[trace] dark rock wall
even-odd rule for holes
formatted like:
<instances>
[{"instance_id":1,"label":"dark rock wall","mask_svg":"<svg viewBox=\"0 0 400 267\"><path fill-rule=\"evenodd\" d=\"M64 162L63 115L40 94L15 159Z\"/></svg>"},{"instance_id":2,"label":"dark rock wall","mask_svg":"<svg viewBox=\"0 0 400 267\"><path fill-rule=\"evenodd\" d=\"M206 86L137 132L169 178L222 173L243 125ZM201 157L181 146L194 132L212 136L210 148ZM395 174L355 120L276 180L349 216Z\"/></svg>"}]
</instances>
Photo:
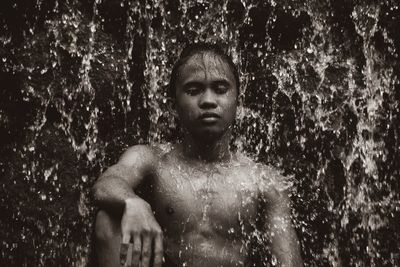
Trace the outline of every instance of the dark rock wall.
<instances>
[{"instance_id":1,"label":"dark rock wall","mask_svg":"<svg viewBox=\"0 0 400 267\"><path fill-rule=\"evenodd\" d=\"M0 2L0 217L0 266L84 266L89 264L94 211L89 190L103 169L116 161L125 148L138 143L171 141L178 135L175 119L169 111L166 90L172 65L184 44L197 40L223 42L238 64L241 72L241 104L235 129L234 145L261 161L278 166L293 182L294 216L306 266L400 266L399 244L400 240L400 156L400 62L400 5L396 0L374 1L345 0L303 1L246 0L214 1L166 1L78 0L22 1Z\"/></svg>"}]
</instances>

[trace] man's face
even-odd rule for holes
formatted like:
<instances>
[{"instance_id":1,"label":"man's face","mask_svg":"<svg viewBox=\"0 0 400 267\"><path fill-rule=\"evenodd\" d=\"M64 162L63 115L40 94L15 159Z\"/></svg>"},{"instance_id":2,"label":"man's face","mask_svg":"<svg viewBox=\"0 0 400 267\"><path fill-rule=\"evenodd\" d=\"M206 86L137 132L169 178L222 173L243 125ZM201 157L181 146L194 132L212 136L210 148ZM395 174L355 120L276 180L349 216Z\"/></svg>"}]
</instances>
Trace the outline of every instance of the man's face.
<instances>
[{"instance_id":1,"label":"man's face","mask_svg":"<svg viewBox=\"0 0 400 267\"><path fill-rule=\"evenodd\" d=\"M197 138L216 138L222 136L232 124L236 115L238 89L236 85L234 75L228 64L221 57L210 52L206 52L192 56L192 57L178 69L178 77L176 83L176 95L177 111L183 127L191 134Z\"/></svg>"}]
</instances>

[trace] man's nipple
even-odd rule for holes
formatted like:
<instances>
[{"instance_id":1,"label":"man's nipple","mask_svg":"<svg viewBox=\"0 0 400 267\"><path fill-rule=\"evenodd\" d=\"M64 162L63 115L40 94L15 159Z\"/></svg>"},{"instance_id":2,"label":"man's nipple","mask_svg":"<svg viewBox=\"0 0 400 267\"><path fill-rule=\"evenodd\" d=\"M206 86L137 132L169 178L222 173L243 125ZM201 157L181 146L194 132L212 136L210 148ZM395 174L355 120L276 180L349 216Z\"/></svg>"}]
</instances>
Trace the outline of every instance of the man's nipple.
<instances>
[{"instance_id":1,"label":"man's nipple","mask_svg":"<svg viewBox=\"0 0 400 267\"><path fill-rule=\"evenodd\" d=\"M170 206L166 206L165 210L168 215L172 215L174 213L174 209Z\"/></svg>"}]
</instances>

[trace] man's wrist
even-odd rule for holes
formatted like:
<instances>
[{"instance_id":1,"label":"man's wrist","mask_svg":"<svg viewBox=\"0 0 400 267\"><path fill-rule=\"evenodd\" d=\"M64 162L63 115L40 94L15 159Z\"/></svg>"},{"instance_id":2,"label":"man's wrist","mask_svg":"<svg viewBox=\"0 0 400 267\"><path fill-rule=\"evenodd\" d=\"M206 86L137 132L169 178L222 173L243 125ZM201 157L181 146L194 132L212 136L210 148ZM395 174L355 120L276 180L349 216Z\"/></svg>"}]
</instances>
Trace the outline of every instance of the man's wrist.
<instances>
[{"instance_id":1,"label":"man's wrist","mask_svg":"<svg viewBox=\"0 0 400 267\"><path fill-rule=\"evenodd\" d=\"M129 197L125 199L124 198L124 202L125 206L127 206L131 205L135 203L137 203L138 199L138 197L136 196L131 196Z\"/></svg>"},{"instance_id":2,"label":"man's wrist","mask_svg":"<svg viewBox=\"0 0 400 267\"><path fill-rule=\"evenodd\" d=\"M138 208L136 207L139 205L144 205L150 207L150 206L146 201L141 198L137 196L131 196L133 197L126 198L124 201L125 205L125 209L132 207Z\"/></svg>"}]
</instances>

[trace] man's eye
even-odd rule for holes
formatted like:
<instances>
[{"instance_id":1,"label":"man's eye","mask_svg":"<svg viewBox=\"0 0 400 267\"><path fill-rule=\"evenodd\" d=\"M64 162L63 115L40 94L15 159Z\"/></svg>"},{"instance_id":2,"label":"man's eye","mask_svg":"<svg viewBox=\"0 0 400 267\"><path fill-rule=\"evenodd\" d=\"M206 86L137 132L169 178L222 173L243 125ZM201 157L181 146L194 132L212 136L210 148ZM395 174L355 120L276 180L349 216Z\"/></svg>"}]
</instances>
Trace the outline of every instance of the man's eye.
<instances>
[{"instance_id":1,"label":"man's eye","mask_svg":"<svg viewBox=\"0 0 400 267\"><path fill-rule=\"evenodd\" d=\"M195 95L199 93L200 92L200 88L196 87L189 87L185 89L185 92L190 95Z\"/></svg>"},{"instance_id":2,"label":"man's eye","mask_svg":"<svg viewBox=\"0 0 400 267\"><path fill-rule=\"evenodd\" d=\"M227 92L228 91L228 87L224 85L220 85L215 88L216 93L221 94L223 94Z\"/></svg>"}]
</instances>

